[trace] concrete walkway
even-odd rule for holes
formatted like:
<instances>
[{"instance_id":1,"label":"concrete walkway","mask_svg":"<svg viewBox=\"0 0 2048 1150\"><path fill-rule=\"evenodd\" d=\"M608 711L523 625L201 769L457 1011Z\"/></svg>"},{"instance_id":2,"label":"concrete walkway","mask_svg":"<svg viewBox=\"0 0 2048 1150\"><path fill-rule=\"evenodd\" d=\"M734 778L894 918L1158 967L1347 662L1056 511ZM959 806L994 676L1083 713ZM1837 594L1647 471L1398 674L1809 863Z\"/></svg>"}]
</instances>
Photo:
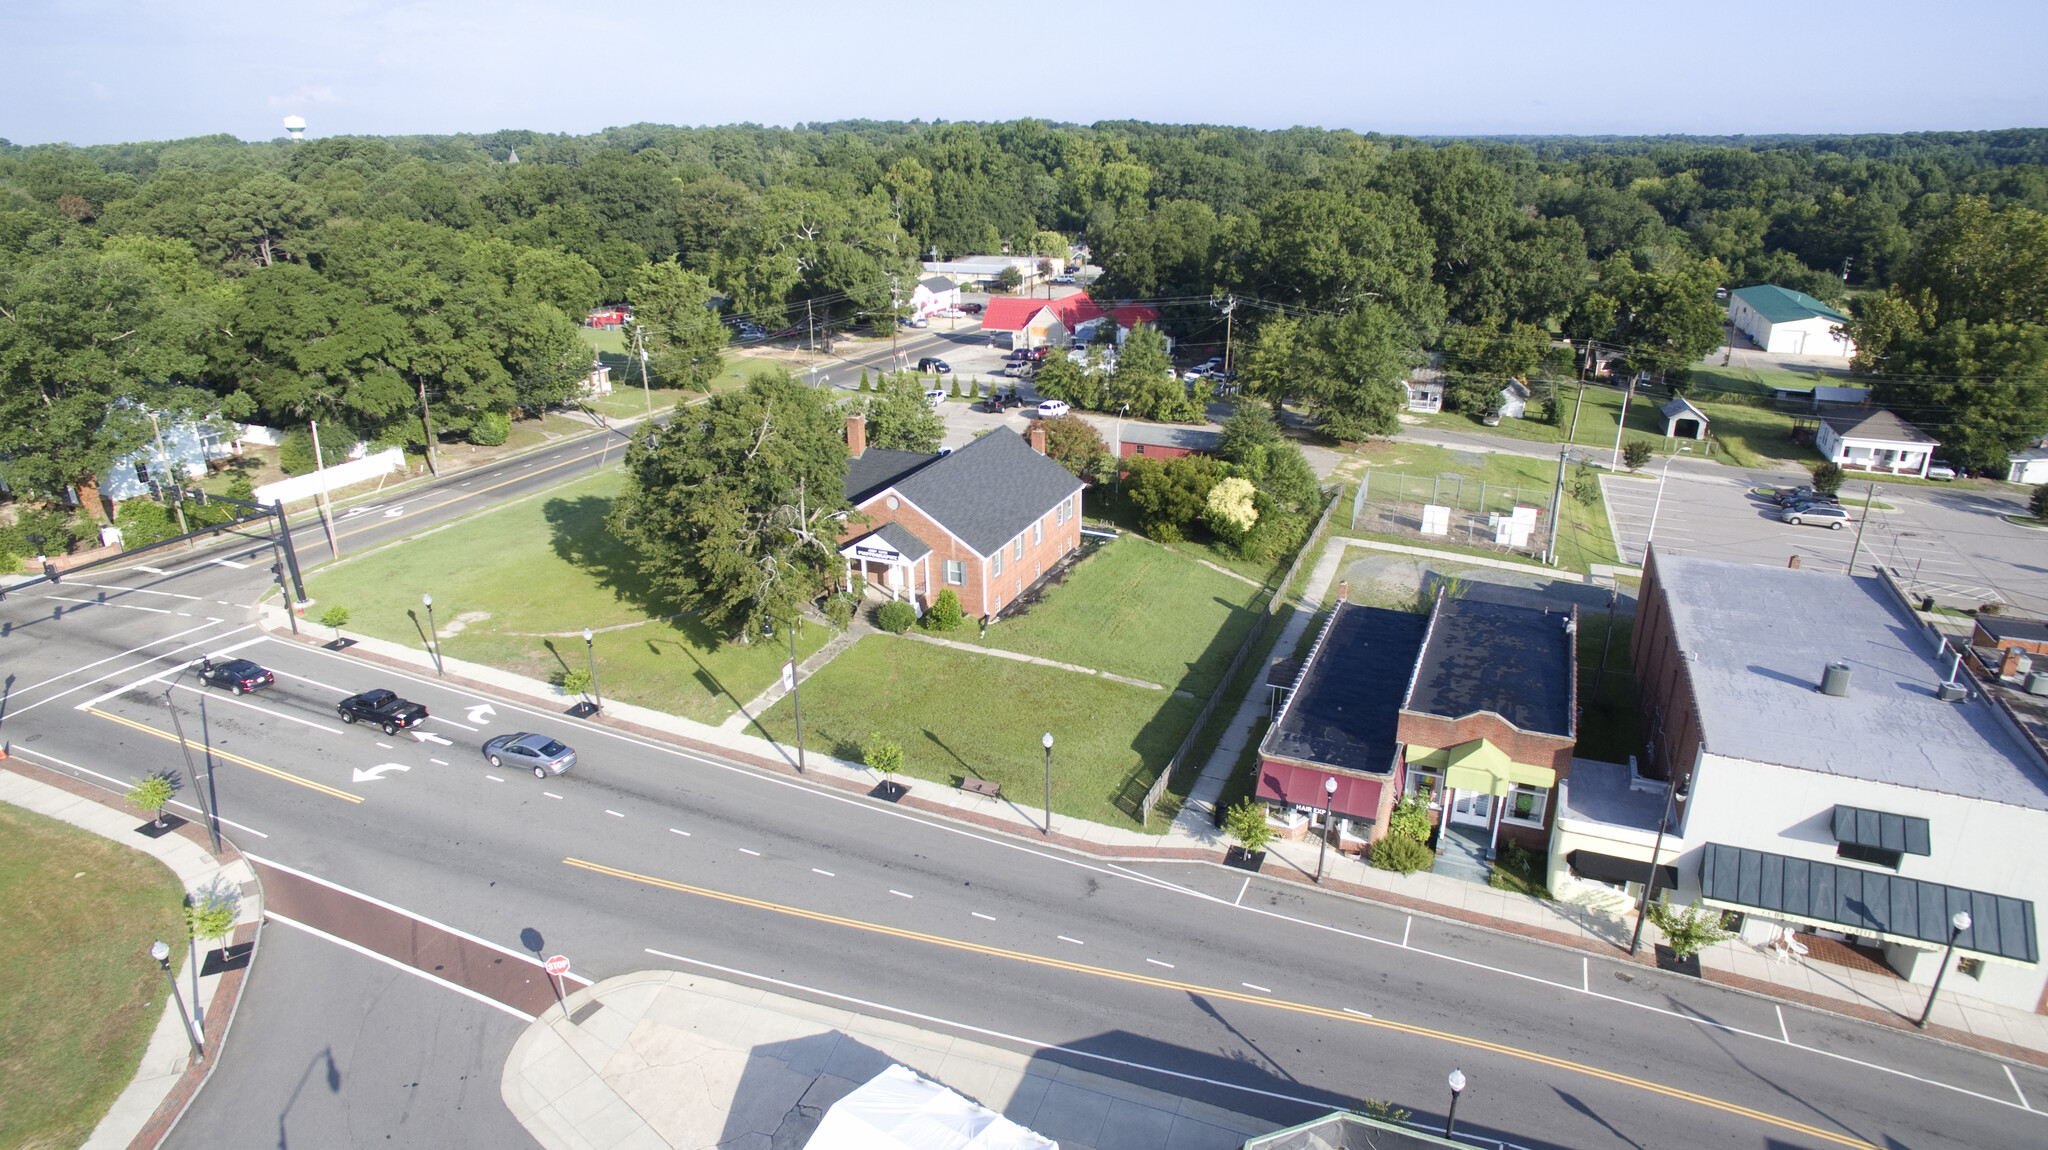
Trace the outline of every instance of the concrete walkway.
<instances>
[{"instance_id":1,"label":"concrete walkway","mask_svg":"<svg viewBox=\"0 0 2048 1150\"><path fill-rule=\"evenodd\" d=\"M190 896L218 880L245 890L236 921L237 928L260 921L261 902L250 866L237 855L224 867L203 847L175 832L152 838L135 832L148 819L73 793L11 769L0 769L0 800L54 819L155 857L173 873ZM133 1143L194 1065L178 1008L158 984L163 1007L135 1075L83 1145L84 1150L123 1150ZM213 1017L216 1010L227 1012L231 998L216 1002L225 975L217 973L194 980L189 965L191 950L173 936L162 940L171 944L180 992L198 1011L210 1044L224 1020ZM168 1129L168 1122L159 1121L157 1135Z\"/></svg>"},{"instance_id":2,"label":"concrete walkway","mask_svg":"<svg viewBox=\"0 0 2048 1150\"><path fill-rule=\"evenodd\" d=\"M500 1092L510 1111L547 1150L781 1150L803 1146L829 1107L894 1061L1074 1150L1155 1148L1231 1150L1276 1124L1073 1068L1074 1055L1057 1061L1040 1052L1020 1053L840 1007L829 1007L687 972L650 970L608 979L568 997L565 1007L551 1007L516 1041L506 1064Z\"/></svg>"}]
</instances>

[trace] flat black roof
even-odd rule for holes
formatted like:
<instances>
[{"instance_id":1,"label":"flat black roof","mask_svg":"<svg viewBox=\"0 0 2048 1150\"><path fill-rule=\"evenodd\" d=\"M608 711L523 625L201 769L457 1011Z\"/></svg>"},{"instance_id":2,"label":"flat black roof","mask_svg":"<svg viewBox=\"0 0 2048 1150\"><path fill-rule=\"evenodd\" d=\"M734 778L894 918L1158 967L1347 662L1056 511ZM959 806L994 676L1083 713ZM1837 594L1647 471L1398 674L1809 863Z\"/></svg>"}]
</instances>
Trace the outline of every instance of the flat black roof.
<instances>
[{"instance_id":1,"label":"flat black roof","mask_svg":"<svg viewBox=\"0 0 2048 1150\"><path fill-rule=\"evenodd\" d=\"M1574 734L1573 700L1575 663L1575 635L1565 627L1572 617L1569 611L1552 611L1473 600L1445 598L1437 609L1406 703L1406 710L1453 719L1484 711L1496 713L1522 731L1570 737Z\"/></svg>"},{"instance_id":2,"label":"flat black roof","mask_svg":"<svg viewBox=\"0 0 2048 1150\"><path fill-rule=\"evenodd\" d=\"M1386 773L1392 770L1401 702L1428 624L1428 616L1340 602L1278 723L1269 732L1260 749L1267 755L1364 772Z\"/></svg>"},{"instance_id":3,"label":"flat black roof","mask_svg":"<svg viewBox=\"0 0 2048 1150\"><path fill-rule=\"evenodd\" d=\"M2012 640L2026 642L2048 642L2048 624L2036 619L1979 614L1975 620L1976 624L1995 640Z\"/></svg>"}]
</instances>

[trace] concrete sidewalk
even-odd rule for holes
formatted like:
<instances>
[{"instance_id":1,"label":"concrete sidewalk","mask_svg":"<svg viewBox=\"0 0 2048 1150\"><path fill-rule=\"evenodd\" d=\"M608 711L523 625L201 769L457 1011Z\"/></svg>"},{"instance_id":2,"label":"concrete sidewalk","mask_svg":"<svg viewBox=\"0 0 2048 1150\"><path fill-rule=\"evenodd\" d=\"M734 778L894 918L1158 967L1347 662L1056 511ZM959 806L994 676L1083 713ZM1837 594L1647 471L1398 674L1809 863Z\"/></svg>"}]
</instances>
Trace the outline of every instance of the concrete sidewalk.
<instances>
[{"instance_id":1,"label":"concrete sidewalk","mask_svg":"<svg viewBox=\"0 0 2048 1150\"><path fill-rule=\"evenodd\" d=\"M1074 1150L1232 1150L1278 1124L1081 1070L1038 1050L1027 1054L686 972L650 970L608 979L568 997L564 1007L551 1007L516 1041L506 1063L500 1093L511 1112L547 1150L780 1150L805 1144L827 1108L894 1061Z\"/></svg>"}]
</instances>

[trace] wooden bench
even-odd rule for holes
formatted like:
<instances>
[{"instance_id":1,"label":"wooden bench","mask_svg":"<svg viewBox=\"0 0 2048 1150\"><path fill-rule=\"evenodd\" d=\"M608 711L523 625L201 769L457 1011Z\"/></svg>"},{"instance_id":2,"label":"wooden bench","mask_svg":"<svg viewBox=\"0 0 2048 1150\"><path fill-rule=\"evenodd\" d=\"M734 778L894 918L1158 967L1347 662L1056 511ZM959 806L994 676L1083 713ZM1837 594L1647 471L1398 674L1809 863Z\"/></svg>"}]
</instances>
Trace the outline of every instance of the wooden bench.
<instances>
[{"instance_id":1,"label":"wooden bench","mask_svg":"<svg viewBox=\"0 0 2048 1150\"><path fill-rule=\"evenodd\" d=\"M1001 798L1001 787L1000 783L974 777L964 778L960 786L961 790L983 795L992 798Z\"/></svg>"}]
</instances>

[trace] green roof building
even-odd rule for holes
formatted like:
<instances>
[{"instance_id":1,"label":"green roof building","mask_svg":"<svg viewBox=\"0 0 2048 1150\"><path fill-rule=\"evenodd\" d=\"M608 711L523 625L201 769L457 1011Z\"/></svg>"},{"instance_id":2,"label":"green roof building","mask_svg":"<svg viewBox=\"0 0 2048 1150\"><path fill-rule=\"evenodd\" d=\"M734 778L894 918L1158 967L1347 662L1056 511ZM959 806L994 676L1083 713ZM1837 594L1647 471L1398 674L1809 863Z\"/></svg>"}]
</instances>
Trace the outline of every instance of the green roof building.
<instances>
[{"instance_id":1,"label":"green roof building","mask_svg":"<svg viewBox=\"0 0 2048 1150\"><path fill-rule=\"evenodd\" d=\"M1854 341L1836 329L1849 322L1847 316L1808 294L1772 284L1743 287L1730 294L1729 317L1733 326L1764 352L1847 357L1854 355Z\"/></svg>"}]
</instances>

